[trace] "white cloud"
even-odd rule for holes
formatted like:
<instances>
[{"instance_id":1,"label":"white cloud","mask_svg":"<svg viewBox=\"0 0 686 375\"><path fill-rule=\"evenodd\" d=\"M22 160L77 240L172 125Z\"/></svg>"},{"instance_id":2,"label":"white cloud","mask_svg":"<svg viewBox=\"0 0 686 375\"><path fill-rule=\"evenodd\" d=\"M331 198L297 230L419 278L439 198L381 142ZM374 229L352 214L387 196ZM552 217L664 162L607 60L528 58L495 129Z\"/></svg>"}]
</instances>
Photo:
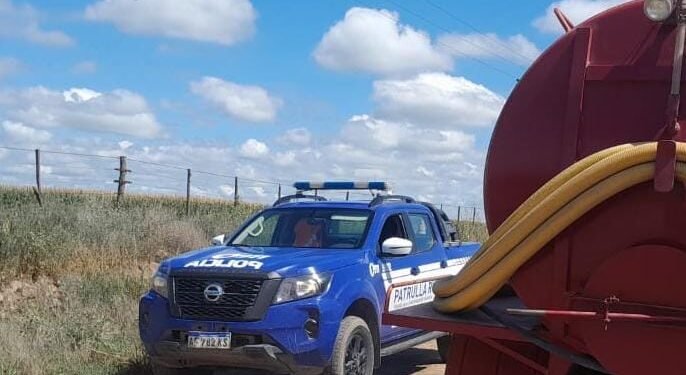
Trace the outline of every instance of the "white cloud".
<instances>
[{"instance_id":1,"label":"white cloud","mask_svg":"<svg viewBox=\"0 0 686 375\"><path fill-rule=\"evenodd\" d=\"M21 66L20 61L14 58L0 58L0 79L13 74L20 70Z\"/></svg>"},{"instance_id":2,"label":"white cloud","mask_svg":"<svg viewBox=\"0 0 686 375\"><path fill-rule=\"evenodd\" d=\"M49 132L44 130L40 130L29 127L17 122L7 121L3 121L2 126L4 138L10 141L10 144L29 145L37 145L42 144L50 140L53 135Z\"/></svg>"},{"instance_id":3,"label":"white cloud","mask_svg":"<svg viewBox=\"0 0 686 375\"><path fill-rule=\"evenodd\" d=\"M374 98L378 107L376 113L380 117L398 121L406 121L436 128L473 127L485 127L492 126L497 118L505 100L485 87L461 77L455 77L441 73L425 73L407 80L382 80L374 82Z\"/></svg>"},{"instance_id":4,"label":"white cloud","mask_svg":"<svg viewBox=\"0 0 686 375\"><path fill-rule=\"evenodd\" d=\"M145 99L141 95L125 90L118 89L107 93L102 93L86 88L73 88L62 92L51 90L41 86L18 90L12 89L0 90L0 109L5 109L5 114L10 120L23 123L28 126L42 128L69 127L92 131L123 134L146 138L152 138L161 135L162 128L149 107Z\"/></svg>"},{"instance_id":5,"label":"white cloud","mask_svg":"<svg viewBox=\"0 0 686 375\"><path fill-rule=\"evenodd\" d=\"M21 39L33 43L57 47L67 47L75 44L73 39L63 32L56 30L46 30L41 27L39 23L39 14L33 7L27 4L16 5L10 0L0 0L0 37L6 38Z\"/></svg>"},{"instance_id":6,"label":"white cloud","mask_svg":"<svg viewBox=\"0 0 686 375\"><path fill-rule=\"evenodd\" d=\"M310 144L312 138L312 134L308 129L304 128L296 128L285 131L285 133L278 137L278 141L283 144L295 146L306 146Z\"/></svg>"},{"instance_id":7,"label":"white cloud","mask_svg":"<svg viewBox=\"0 0 686 375\"><path fill-rule=\"evenodd\" d=\"M416 168L416 172L422 176L424 177L428 177L430 178L435 176L435 172L423 166L420 166Z\"/></svg>"},{"instance_id":8,"label":"white cloud","mask_svg":"<svg viewBox=\"0 0 686 375\"><path fill-rule=\"evenodd\" d=\"M340 135L338 147L342 144L348 146L353 146L358 149L382 153L394 150L400 152L417 153L423 153L423 157L432 158L434 153L453 156L474 148L475 137L461 131L434 130L430 128L417 126L407 123L401 123L384 120L366 115L353 116L343 128ZM361 163L366 156L362 156Z\"/></svg>"},{"instance_id":9,"label":"white cloud","mask_svg":"<svg viewBox=\"0 0 686 375\"><path fill-rule=\"evenodd\" d=\"M478 33L470 34L446 34L441 36L438 40L439 48L443 49L446 53L458 58L469 58L492 59L497 58L506 61L512 62L516 64L526 66L530 64L541 54L541 50L532 42L523 35L519 34L505 38L501 38L497 35L493 33L480 34Z\"/></svg>"},{"instance_id":10,"label":"white cloud","mask_svg":"<svg viewBox=\"0 0 686 375\"><path fill-rule=\"evenodd\" d=\"M576 25L597 14L607 9L628 1L629 0L562 0L552 3L547 9L545 14L534 20L533 25L541 32L556 34L561 34L563 30L554 14L554 8L560 8L570 20Z\"/></svg>"},{"instance_id":11,"label":"white cloud","mask_svg":"<svg viewBox=\"0 0 686 375\"><path fill-rule=\"evenodd\" d=\"M266 191L265 193L265 188L260 186L255 186L257 187L252 187L250 188L258 197L263 198L267 196Z\"/></svg>"},{"instance_id":12,"label":"white cloud","mask_svg":"<svg viewBox=\"0 0 686 375\"><path fill-rule=\"evenodd\" d=\"M102 0L87 7L85 11L85 17L90 20L113 23L120 30L130 34L159 36L215 43L228 46L241 42L251 37L255 31L255 21L257 14L249 0L185 0L181 1L167 0L144 0L140 1L124 0Z\"/></svg>"},{"instance_id":13,"label":"white cloud","mask_svg":"<svg viewBox=\"0 0 686 375\"><path fill-rule=\"evenodd\" d=\"M96 72L97 70L97 63L93 61L86 60L75 64L72 68L72 72L76 74L92 74Z\"/></svg>"},{"instance_id":14,"label":"white cloud","mask_svg":"<svg viewBox=\"0 0 686 375\"><path fill-rule=\"evenodd\" d=\"M272 121L276 118L277 112L283 103L281 99L271 95L263 87L248 85L241 85L214 77L203 77L202 80L190 82L190 91L204 99L227 115L236 119L252 122L268 122Z\"/></svg>"},{"instance_id":15,"label":"white cloud","mask_svg":"<svg viewBox=\"0 0 686 375\"><path fill-rule=\"evenodd\" d=\"M288 167L292 166L296 164L296 153L293 151L288 151L284 152L277 152L274 158L274 162L277 166L284 167Z\"/></svg>"},{"instance_id":16,"label":"white cloud","mask_svg":"<svg viewBox=\"0 0 686 375\"><path fill-rule=\"evenodd\" d=\"M135 144L131 142L126 140L124 140L122 141L118 142L118 144L121 150L127 150L129 148Z\"/></svg>"},{"instance_id":17,"label":"white cloud","mask_svg":"<svg viewBox=\"0 0 686 375\"><path fill-rule=\"evenodd\" d=\"M145 192L183 195L186 190L186 171L138 163L132 160L141 160L193 169L192 181L193 195L233 199L233 178L205 174L200 171L239 177L239 194L242 200L269 203L275 198L277 185L254 182L255 180L268 181L372 179L382 179L391 182L395 193L428 197L436 203L472 205L480 200L484 154L476 148L474 136L462 132L431 129L404 123L395 123L363 115L354 118L345 124L342 131L307 147L269 144L255 140L234 147L213 142L156 140L140 141L126 148L125 152L130 158L129 166L132 171L127 178L135 182L126 189L132 192ZM44 180L45 186L92 188L114 191L117 187L110 182L115 178L117 160L100 159L51 154L45 160L46 165L53 167L51 175ZM49 150L77 153L92 153L115 156L123 153L121 143L111 138L66 137L55 134L50 141ZM33 180L32 152L8 152L0 166L0 184L28 184ZM385 132L396 139L382 143L375 140L384 137ZM282 184L282 194L290 194L294 190L286 184ZM369 199L369 195L353 194L353 199ZM346 195L342 193L332 196L342 198Z\"/></svg>"},{"instance_id":18,"label":"white cloud","mask_svg":"<svg viewBox=\"0 0 686 375\"><path fill-rule=\"evenodd\" d=\"M387 75L394 75L430 71L444 71L452 68L452 62L450 57L436 48L427 33L399 23L398 14L389 11L355 7L347 11L344 19L335 24L325 33L314 52L314 58L321 66L338 71L356 71Z\"/></svg>"},{"instance_id":19,"label":"white cloud","mask_svg":"<svg viewBox=\"0 0 686 375\"><path fill-rule=\"evenodd\" d=\"M255 139L250 138L240 146L240 154L246 158L257 159L261 158L269 153L269 149L266 144Z\"/></svg>"},{"instance_id":20,"label":"white cloud","mask_svg":"<svg viewBox=\"0 0 686 375\"><path fill-rule=\"evenodd\" d=\"M103 94L96 91L86 88L71 88L71 89L64 91L63 94L64 99L66 102L77 103L83 103L99 97Z\"/></svg>"},{"instance_id":21,"label":"white cloud","mask_svg":"<svg viewBox=\"0 0 686 375\"><path fill-rule=\"evenodd\" d=\"M234 191L235 191L233 186L227 185L220 185L219 188L220 191L224 196L229 197L233 197Z\"/></svg>"}]
</instances>

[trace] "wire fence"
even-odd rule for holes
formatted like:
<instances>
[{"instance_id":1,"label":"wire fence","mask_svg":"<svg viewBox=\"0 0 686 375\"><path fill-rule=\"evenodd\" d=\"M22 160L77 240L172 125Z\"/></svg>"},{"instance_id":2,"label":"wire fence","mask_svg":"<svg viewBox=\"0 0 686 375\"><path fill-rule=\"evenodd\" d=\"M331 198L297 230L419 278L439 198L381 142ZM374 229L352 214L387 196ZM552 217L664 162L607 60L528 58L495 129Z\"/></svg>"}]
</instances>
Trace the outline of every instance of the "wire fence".
<instances>
[{"instance_id":1,"label":"wire fence","mask_svg":"<svg viewBox=\"0 0 686 375\"><path fill-rule=\"evenodd\" d=\"M236 206L241 202L249 203L268 204L284 196L296 193L295 188L285 181L246 177L140 159L126 156L80 153L0 146L0 151L18 153L11 164L6 163L0 164L0 183L11 185L24 185L30 183L39 202L43 188L95 190L113 193L116 200L120 201L129 193L175 196L186 200L186 207L189 212L193 198L206 198L232 200ZM456 221L477 224L485 221L483 209L476 205L467 205L447 203L435 203ZM372 192L354 190L326 192L329 199L368 201L373 198Z\"/></svg>"}]
</instances>

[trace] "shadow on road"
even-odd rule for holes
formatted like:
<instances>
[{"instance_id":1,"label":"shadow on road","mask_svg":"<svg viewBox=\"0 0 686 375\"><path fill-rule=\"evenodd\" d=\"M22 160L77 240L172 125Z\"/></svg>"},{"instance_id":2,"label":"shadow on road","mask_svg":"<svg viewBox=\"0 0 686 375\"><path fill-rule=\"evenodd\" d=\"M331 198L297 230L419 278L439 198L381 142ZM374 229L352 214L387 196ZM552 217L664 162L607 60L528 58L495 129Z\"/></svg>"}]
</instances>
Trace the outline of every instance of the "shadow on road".
<instances>
[{"instance_id":1,"label":"shadow on road","mask_svg":"<svg viewBox=\"0 0 686 375\"><path fill-rule=\"evenodd\" d=\"M378 375L411 375L415 374L438 375L442 375L444 371L441 360L436 350L432 348L427 348L417 347L384 358L382 366L375 374ZM144 358L121 366L112 374L119 375L151 375L150 365ZM254 371L234 369L236 370L230 370L218 371L214 374L221 375L263 375L266 373Z\"/></svg>"},{"instance_id":2,"label":"shadow on road","mask_svg":"<svg viewBox=\"0 0 686 375\"><path fill-rule=\"evenodd\" d=\"M442 362L439 355L435 349L417 348L414 348L383 358L381 369L375 374L382 375L409 375L416 374L420 372L427 375L431 374L442 375L443 371ZM427 372L425 372L430 365L433 368Z\"/></svg>"}]
</instances>

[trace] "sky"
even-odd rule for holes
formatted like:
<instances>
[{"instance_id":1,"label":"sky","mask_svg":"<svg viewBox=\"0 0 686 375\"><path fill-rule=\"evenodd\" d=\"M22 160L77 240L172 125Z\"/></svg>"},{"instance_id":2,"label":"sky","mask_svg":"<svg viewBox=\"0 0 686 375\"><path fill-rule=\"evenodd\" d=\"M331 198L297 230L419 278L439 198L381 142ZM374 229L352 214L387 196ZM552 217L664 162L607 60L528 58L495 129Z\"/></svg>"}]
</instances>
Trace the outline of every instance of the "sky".
<instances>
[{"instance_id":1,"label":"sky","mask_svg":"<svg viewBox=\"0 0 686 375\"><path fill-rule=\"evenodd\" d=\"M132 191L171 194L185 193L186 168L192 168L192 195L231 198L234 192L232 176L240 176L239 195L251 201L268 202L276 196L276 186L262 181L276 181L286 184L298 180L382 180L390 182L396 192L452 207L459 205L481 207L483 170L491 132L511 89L534 60L562 34L552 12L558 6L576 23L623 1L613 0L516 1L504 11L500 2L433 0L287 0L88 0L56 1L0 0L0 146L102 156L96 157L43 153L41 174L44 186L114 190L116 156L128 156ZM0 184L26 185L34 182L34 153L0 148ZM150 163L173 165L179 168L161 167Z\"/></svg>"}]
</instances>

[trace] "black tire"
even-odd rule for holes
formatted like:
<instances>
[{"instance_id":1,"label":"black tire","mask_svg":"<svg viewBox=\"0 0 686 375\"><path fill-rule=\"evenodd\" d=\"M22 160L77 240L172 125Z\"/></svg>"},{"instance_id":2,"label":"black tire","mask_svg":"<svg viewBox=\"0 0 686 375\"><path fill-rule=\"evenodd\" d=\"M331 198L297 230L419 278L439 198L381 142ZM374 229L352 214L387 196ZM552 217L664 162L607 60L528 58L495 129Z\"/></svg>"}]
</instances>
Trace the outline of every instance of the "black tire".
<instances>
[{"instance_id":1,"label":"black tire","mask_svg":"<svg viewBox=\"0 0 686 375\"><path fill-rule=\"evenodd\" d=\"M159 364L152 363L151 368L152 366L152 374L155 375L205 375L212 374L212 372L208 370L204 369L188 368L173 368L165 367Z\"/></svg>"},{"instance_id":2,"label":"black tire","mask_svg":"<svg viewBox=\"0 0 686 375\"><path fill-rule=\"evenodd\" d=\"M447 363L448 361L448 357L450 350L451 335L446 335L436 339L437 346L437 350L443 363Z\"/></svg>"},{"instance_id":3,"label":"black tire","mask_svg":"<svg viewBox=\"0 0 686 375\"><path fill-rule=\"evenodd\" d=\"M332 356L332 362L328 373L332 375L372 375L374 372L374 356L375 350L373 336L368 326L364 320L355 316L348 316L341 322L336 339Z\"/></svg>"}]
</instances>

